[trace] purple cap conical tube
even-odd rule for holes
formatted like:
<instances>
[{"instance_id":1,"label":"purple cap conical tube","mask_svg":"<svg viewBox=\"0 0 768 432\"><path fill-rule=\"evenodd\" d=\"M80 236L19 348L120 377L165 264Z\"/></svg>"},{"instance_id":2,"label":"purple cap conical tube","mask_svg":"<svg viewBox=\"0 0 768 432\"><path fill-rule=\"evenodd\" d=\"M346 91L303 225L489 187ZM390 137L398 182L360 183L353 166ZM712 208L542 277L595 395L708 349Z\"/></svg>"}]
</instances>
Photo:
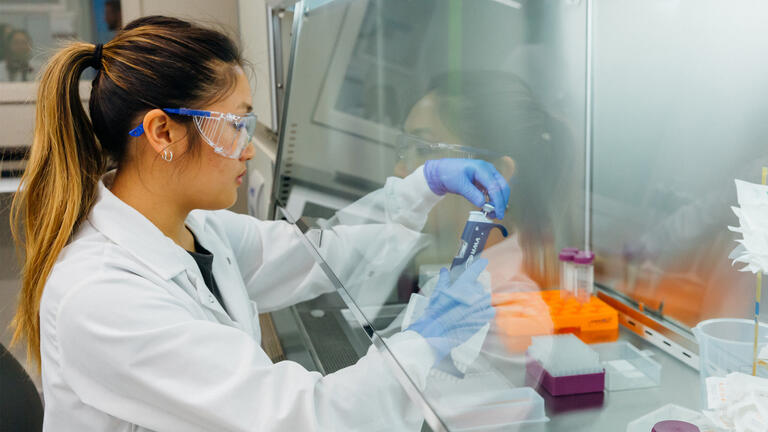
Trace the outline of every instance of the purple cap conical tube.
<instances>
[{"instance_id":1,"label":"purple cap conical tube","mask_svg":"<svg viewBox=\"0 0 768 432\"><path fill-rule=\"evenodd\" d=\"M698 427L688 422L671 420L662 421L655 424L651 432L699 432L700 430Z\"/></svg>"},{"instance_id":2,"label":"purple cap conical tube","mask_svg":"<svg viewBox=\"0 0 768 432\"><path fill-rule=\"evenodd\" d=\"M593 252L587 251L580 251L574 256L573 260L575 264L589 265L593 263L595 256Z\"/></svg>"},{"instance_id":3,"label":"purple cap conical tube","mask_svg":"<svg viewBox=\"0 0 768 432\"><path fill-rule=\"evenodd\" d=\"M570 262L574 260L574 256L576 255L576 251L573 251L572 248L565 248L559 253L558 257L560 261L566 262Z\"/></svg>"}]
</instances>

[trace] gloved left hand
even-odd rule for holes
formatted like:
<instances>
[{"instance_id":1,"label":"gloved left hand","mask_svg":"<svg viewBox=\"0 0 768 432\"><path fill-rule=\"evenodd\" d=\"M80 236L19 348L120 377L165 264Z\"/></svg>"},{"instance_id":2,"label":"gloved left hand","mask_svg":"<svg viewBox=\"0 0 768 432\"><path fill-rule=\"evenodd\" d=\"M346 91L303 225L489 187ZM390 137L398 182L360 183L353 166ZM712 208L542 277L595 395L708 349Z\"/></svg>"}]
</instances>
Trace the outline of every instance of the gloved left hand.
<instances>
[{"instance_id":1,"label":"gloved left hand","mask_svg":"<svg viewBox=\"0 0 768 432\"><path fill-rule=\"evenodd\" d=\"M429 303L422 316L407 328L421 334L435 351L437 363L449 354L452 349L463 343L485 326L495 316L495 311L491 304L491 297L477 280L487 264L487 260L480 258L471 264L459 277L455 282L451 282L449 270L442 268L435 290L429 298Z\"/></svg>"},{"instance_id":2,"label":"gloved left hand","mask_svg":"<svg viewBox=\"0 0 768 432\"><path fill-rule=\"evenodd\" d=\"M427 160L424 166L425 177L430 188L435 194L442 195L449 192L464 196L469 201L477 207L482 207L485 203L485 193L487 193L491 203L495 207L494 216L498 219L503 219L510 193L510 187L505 179L491 163L482 160L468 159L447 159Z\"/></svg>"}]
</instances>

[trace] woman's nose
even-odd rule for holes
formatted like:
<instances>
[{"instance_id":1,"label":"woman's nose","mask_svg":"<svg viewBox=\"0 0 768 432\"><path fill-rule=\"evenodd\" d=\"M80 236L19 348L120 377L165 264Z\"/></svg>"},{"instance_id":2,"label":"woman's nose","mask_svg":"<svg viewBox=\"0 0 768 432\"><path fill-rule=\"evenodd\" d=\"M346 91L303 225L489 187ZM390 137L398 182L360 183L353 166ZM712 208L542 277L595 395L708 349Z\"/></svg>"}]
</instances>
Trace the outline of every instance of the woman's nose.
<instances>
[{"instance_id":1,"label":"woman's nose","mask_svg":"<svg viewBox=\"0 0 768 432\"><path fill-rule=\"evenodd\" d=\"M252 140L251 140L247 146L243 151L240 156L240 160L243 161L247 161L251 159L252 159L255 154L255 147Z\"/></svg>"}]
</instances>

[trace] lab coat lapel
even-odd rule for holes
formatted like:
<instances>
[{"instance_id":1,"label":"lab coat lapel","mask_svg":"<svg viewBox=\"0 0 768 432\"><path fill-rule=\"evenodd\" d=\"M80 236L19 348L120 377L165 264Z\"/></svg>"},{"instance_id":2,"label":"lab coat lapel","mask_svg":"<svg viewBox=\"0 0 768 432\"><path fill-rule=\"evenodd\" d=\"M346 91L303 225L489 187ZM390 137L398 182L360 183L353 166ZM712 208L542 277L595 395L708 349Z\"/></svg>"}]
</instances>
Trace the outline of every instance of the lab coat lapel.
<instances>
[{"instance_id":1,"label":"lab coat lapel","mask_svg":"<svg viewBox=\"0 0 768 432\"><path fill-rule=\"evenodd\" d=\"M217 255L225 255L217 248L212 250L212 241L204 233L202 226L196 224L196 218L190 216L187 221L193 223L194 227L190 227L195 235L202 233L198 239L205 248L214 253L214 276L221 287L222 294L229 309L234 312L231 316L223 309L205 284L199 269L194 260L187 252L162 233L155 225L139 212L115 196L108 188L114 177L114 171L109 171L99 183L97 200L87 220L99 231L128 252L163 279L181 285L203 307L211 311L219 322L231 326L241 328L243 320L243 314L235 299L227 300L224 288L233 285L216 268ZM249 325L248 329L243 328L248 334L253 334ZM245 306L249 305L246 298Z\"/></svg>"},{"instance_id":2,"label":"lab coat lapel","mask_svg":"<svg viewBox=\"0 0 768 432\"><path fill-rule=\"evenodd\" d=\"M194 268L189 268L182 278L186 277L192 286L192 294L197 302L203 307L211 312L216 318L218 322L234 327L239 327L230 315L223 308L219 303L206 284L199 269L193 259Z\"/></svg>"},{"instance_id":3,"label":"lab coat lapel","mask_svg":"<svg viewBox=\"0 0 768 432\"><path fill-rule=\"evenodd\" d=\"M186 224L194 234L200 245L213 254L213 274L229 315L234 322L236 326L253 337L254 333L252 324L251 305L245 289L244 284L235 259L230 248L225 246L216 234L206 228L204 215L198 212L193 212L187 219Z\"/></svg>"},{"instance_id":4,"label":"lab coat lapel","mask_svg":"<svg viewBox=\"0 0 768 432\"><path fill-rule=\"evenodd\" d=\"M164 280L169 280L184 271L189 264L185 258L194 263L193 259L180 247L158 229L155 225L139 212L115 196L104 184L111 184L115 171L109 171L98 183L98 196L93 208L88 217L88 221L100 232L127 251L139 261L152 270Z\"/></svg>"}]
</instances>

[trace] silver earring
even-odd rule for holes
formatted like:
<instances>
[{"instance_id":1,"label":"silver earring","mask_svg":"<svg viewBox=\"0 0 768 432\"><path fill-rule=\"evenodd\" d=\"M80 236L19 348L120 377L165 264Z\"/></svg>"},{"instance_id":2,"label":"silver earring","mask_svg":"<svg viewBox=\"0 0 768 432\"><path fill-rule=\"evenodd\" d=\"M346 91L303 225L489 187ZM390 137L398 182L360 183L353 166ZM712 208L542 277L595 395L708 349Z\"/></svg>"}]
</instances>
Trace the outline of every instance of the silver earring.
<instances>
[{"instance_id":1,"label":"silver earring","mask_svg":"<svg viewBox=\"0 0 768 432\"><path fill-rule=\"evenodd\" d=\"M164 150L161 158L167 162L171 162L173 158L173 154L172 151L166 150Z\"/></svg>"}]
</instances>

